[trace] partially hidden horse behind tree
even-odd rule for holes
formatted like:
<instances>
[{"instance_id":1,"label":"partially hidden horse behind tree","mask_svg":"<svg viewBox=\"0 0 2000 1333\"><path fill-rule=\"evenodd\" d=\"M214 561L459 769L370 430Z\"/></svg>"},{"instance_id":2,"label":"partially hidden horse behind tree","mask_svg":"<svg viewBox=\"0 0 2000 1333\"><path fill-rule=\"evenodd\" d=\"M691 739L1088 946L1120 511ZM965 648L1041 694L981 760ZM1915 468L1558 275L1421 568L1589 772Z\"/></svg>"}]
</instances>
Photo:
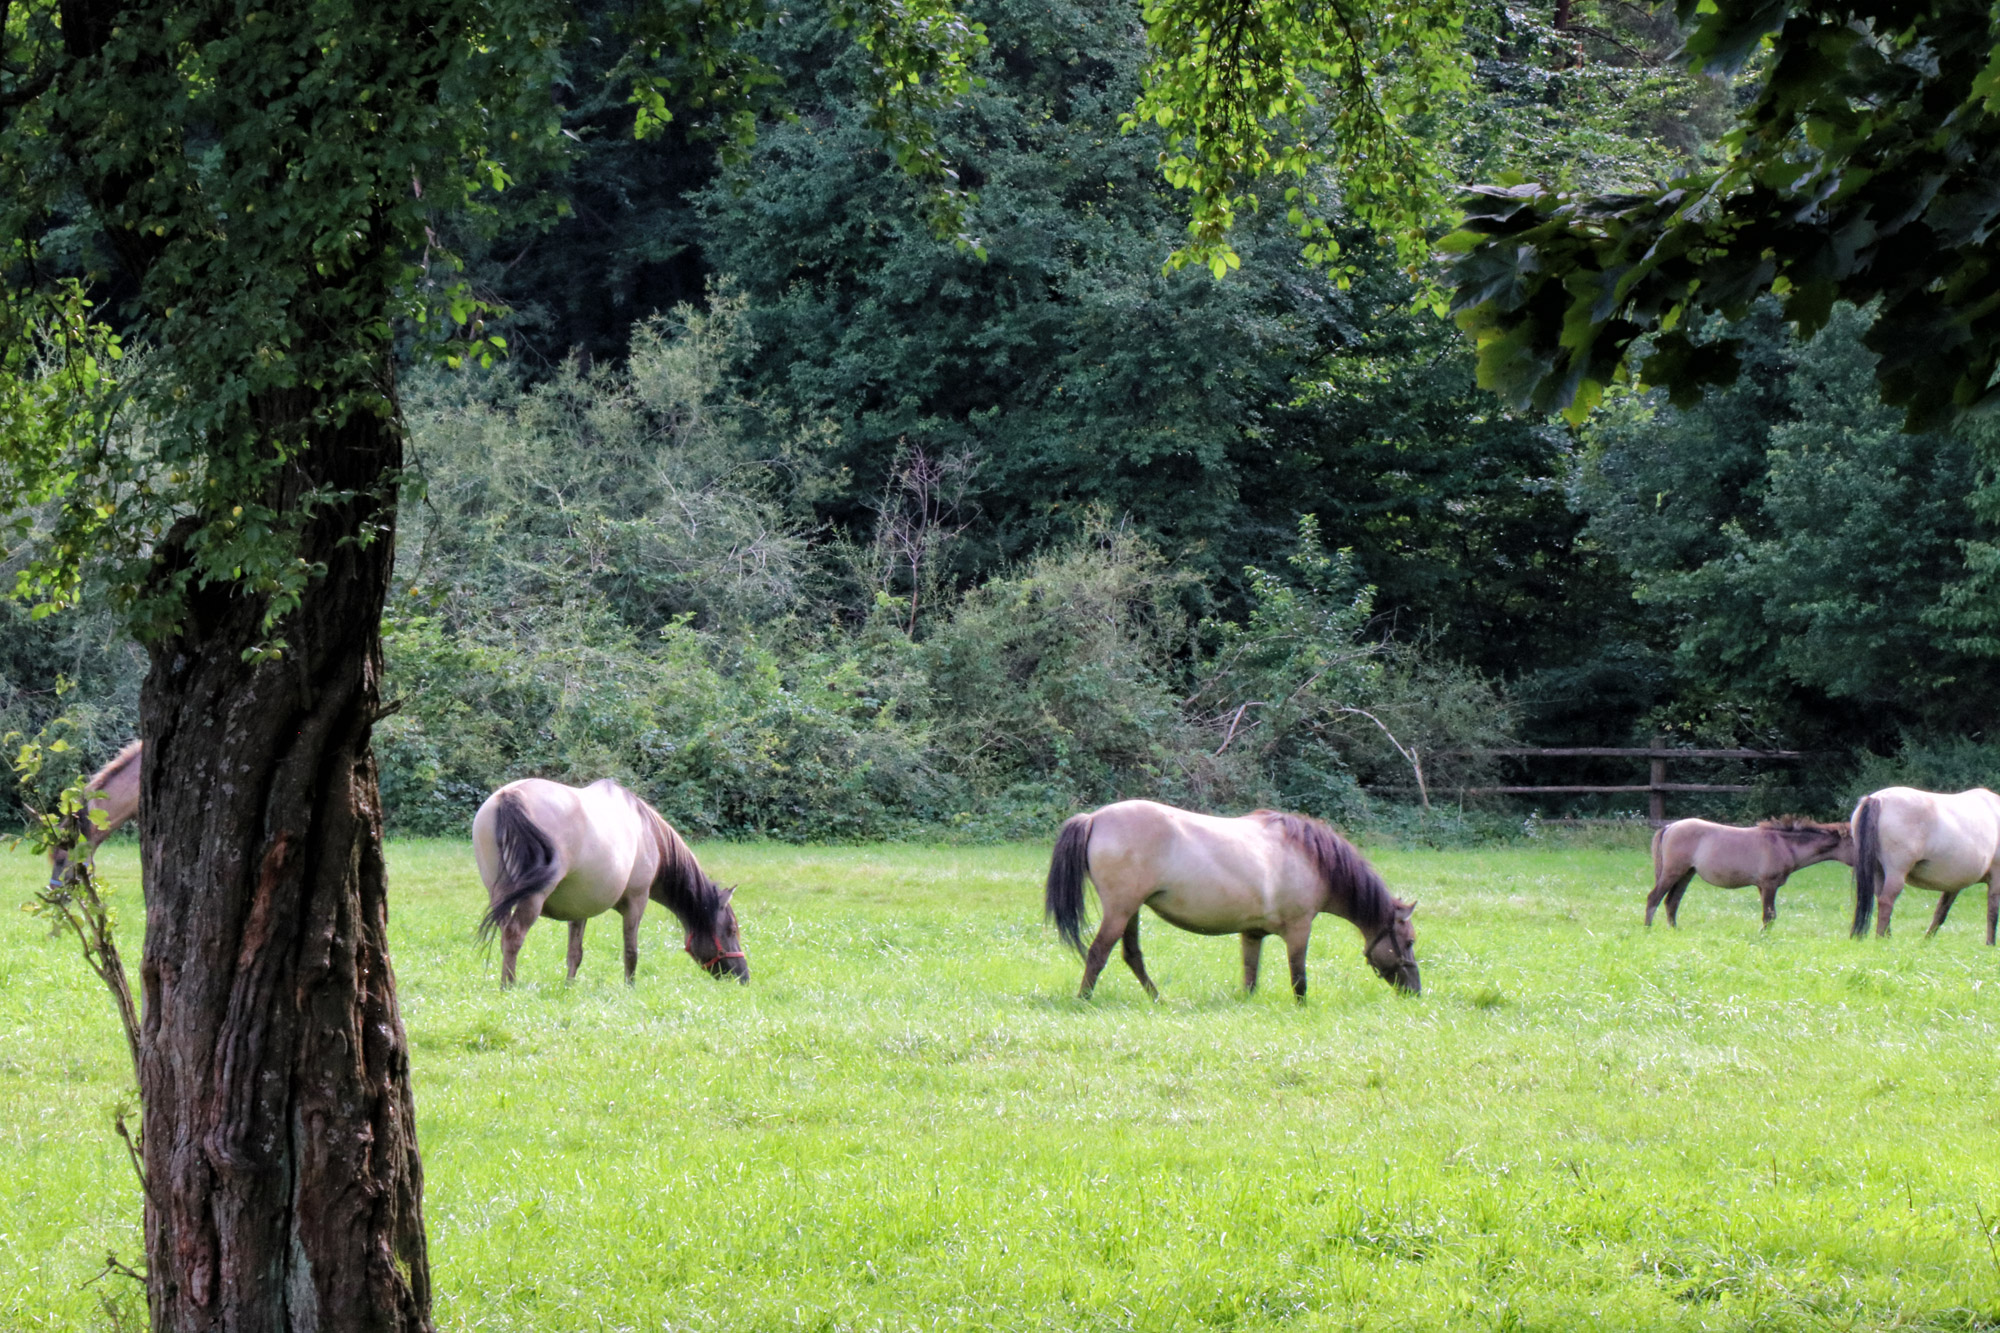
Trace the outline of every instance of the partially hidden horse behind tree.
<instances>
[{"instance_id":1,"label":"partially hidden horse behind tree","mask_svg":"<svg viewBox=\"0 0 2000 1333\"><path fill-rule=\"evenodd\" d=\"M1995 887L2000 869L2000 795L1982 787L1949 795L1893 786L1862 797L1851 817L1856 843L1854 937L1865 934L1872 909L1879 909L1875 934L1887 937L1895 901L1907 884L1941 893L1926 937L1937 933L1962 889L1982 881L1987 887L1986 943L1993 946L2000 919L2000 888Z\"/></svg>"},{"instance_id":2,"label":"partially hidden horse behind tree","mask_svg":"<svg viewBox=\"0 0 2000 1333\"><path fill-rule=\"evenodd\" d=\"M132 740L88 780L87 789L93 793L80 816L74 819L69 832L50 849L52 888L60 885L77 842L83 842L85 861L94 858L95 851L111 833L138 815L142 770L142 741Z\"/></svg>"},{"instance_id":3,"label":"partially hidden horse behind tree","mask_svg":"<svg viewBox=\"0 0 2000 1333\"><path fill-rule=\"evenodd\" d=\"M1646 903L1645 923L1650 926L1663 899L1670 926L1677 926L1677 909L1692 877L1721 888L1758 887L1762 903L1762 921L1767 928L1776 918L1776 890L1798 869L1831 859L1854 865L1854 841L1848 823L1822 823L1788 815L1746 828L1687 818L1667 824L1655 833L1652 843L1654 884Z\"/></svg>"},{"instance_id":4,"label":"partially hidden horse behind tree","mask_svg":"<svg viewBox=\"0 0 2000 1333\"><path fill-rule=\"evenodd\" d=\"M1063 939L1085 957L1079 998L1089 997L1114 943L1122 940L1124 960L1151 998L1159 999L1140 952L1138 911L1142 903L1172 925L1207 936L1234 933L1241 936L1244 988L1254 992L1263 939L1275 935L1286 943L1294 995L1303 1004L1307 990L1306 953L1316 914L1327 911L1352 922L1364 938L1364 957L1381 977L1411 994L1421 990L1411 917L1414 905L1395 898L1361 854L1329 826L1306 816L1263 810L1233 819L1194 813L1150 801L1124 801L1069 819L1059 832L1046 884L1045 909ZM1085 875L1096 887L1103 919L1087 951L1082 938Z\"/></svg>"},{"instance_id":5,"label":"partially hidden horse behind tree","mask_svg":"<svg viewBox=\"0 0 2000 1333\"><path fill-rule=\"evenodd\" d=\"M541 915L569 922L568 977L573 980L581 962L586 919L615 908L623 918L625 977L631 984L637 967L638 929L649 899L665 906L682 923L685 951L714 978L734 977L746 985L750 974L732 904L733 889L722 889L702 871L692 852L662 816L637 795L607 778L580 789L532 777L511 783L489 796L472 823L475 858L491 902L479 928L482 939L498 931L502 941L502 986L515 982L517 956L527 931Z\"/></svg>"}]
</instances>

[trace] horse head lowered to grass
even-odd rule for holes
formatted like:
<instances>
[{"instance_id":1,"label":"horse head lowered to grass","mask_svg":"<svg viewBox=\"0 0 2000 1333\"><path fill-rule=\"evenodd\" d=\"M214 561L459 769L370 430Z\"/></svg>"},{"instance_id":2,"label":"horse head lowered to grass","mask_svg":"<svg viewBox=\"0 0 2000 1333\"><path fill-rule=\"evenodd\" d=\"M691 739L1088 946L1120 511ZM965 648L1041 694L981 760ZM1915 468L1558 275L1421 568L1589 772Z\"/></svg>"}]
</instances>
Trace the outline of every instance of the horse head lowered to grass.
<instances>
[{"instance_id":1,"label":"horse head lowered to grass","mask_svg":"<svg viewBox=\"0 0 2000 1333\"><path fill-rule=\"evenodd\" d=\"M480 927L483 938L499 930L502 941L502 985L514 983L518 952L528 930L541 915L569 922L568 976L573 980L581 961L585 920L615 907L623 917L625 975L629 984L636 971L638 928L649 898L668 908L682 923L685 950L710 976L748 982L750 974L732 904L733 890L716 886L669 823L638 796L607 778L580 789L541 779L524 779L500 788L480 807L473 824L474 853L491 902Z\"/></svg>"},{"instance_id":2,"label":"horse head lowered to grass","mask_svg":"<svg viewBox=\"0 0 2000 1333\"><path fill-rule=\"evenodd\" d=\"M1062 938L1086 958L1079 997L1089 997L1114 943L1122 939L1124 959L1149 995L1159 998L1140 955L1138 908L1143 904L1170 923L1195 933L1241 935L1244 987L1254 992L1263 939L1274 934L1286 942L1294 994L1303 1003L1306 993L1306 953L1315 916L1326 911L1350 920L1364 937L1364 956L1380 977L1410 994L1421 990L1411 917L1414 905L1395 898L1357 850L1330 827L1307 816L1262 810L1237 818L1214 817L1147 801L1125 801L1068 819L1059 834L1047 879L1045 908ZM1096 886L1103 919L1087 951L1082 940L1085 875Z\"/></svg>"},{"instance_id":3,"label":"horse head lowered to grass","mask_svg":"<svg viewBox=\"0 0 2000 1333\"><path fill-rule=\"evenodd\" d=\"M50 848L51 871L49 883L53 887L61 883L78 840L83 843L85 861L89 860L103 841L115 830L136 817L140 802L143 750L142 741L132 740L89 779L85 789L93 793L80 817L74 819L71 833Z\"/></svg>"}]
</instances>

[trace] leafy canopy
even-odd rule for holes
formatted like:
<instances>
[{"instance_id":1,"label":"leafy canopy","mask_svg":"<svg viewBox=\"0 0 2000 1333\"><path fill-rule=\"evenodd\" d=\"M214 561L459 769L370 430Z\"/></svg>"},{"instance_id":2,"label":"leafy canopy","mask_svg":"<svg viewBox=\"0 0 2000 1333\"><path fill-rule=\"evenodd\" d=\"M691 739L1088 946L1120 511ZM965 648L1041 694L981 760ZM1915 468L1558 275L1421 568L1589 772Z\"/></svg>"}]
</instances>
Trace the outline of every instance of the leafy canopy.
<instances>
[{"instance_id":1,"label":"leafy canopy","mask_svg":"<svg viewBox=\"0 0 2000 1333\"><path fill-rule=\"evenodd\" d=\"M1167 135L1160 163L1170 183L1193 194L1189 240L1171 259L1173 268L1199 262L1220 277L1240 262L1227 237L1240 212L1257 206L1259 182L1283 180L1287 215L1315 262L1333 263L1341 251L1326 218L1332 204L1311 186L1315 167L1331 166L1340 178L1345 212L1395 239L1401 259L1412 265L1422 252L1425 229L1441 210L1438 161L1427 138L1410 133L1411 123L1433 110L1437 97L1466 88L1471 64L1459 45L1464 6L1444 0L1392 5L1352 0L1147 0L1142 11L1150 50L1141 93L1125 125L1155 122Z\"/></svg>"},{"instance_id":2,"label":"leafy canopy","mask_svg":"<svg viewBox=\"0 0 2000 1333\"><path fill-rule=\"evenodd\" d=\"M385 501L399 478L358 454L401 433L393 367L399 338L452 358L489 358L502 345L439 239L443 225L566 151L551 90L563 72L562 43L585 16L545 0L422 0L382 7L337 0L285 0L257 9L211 0L18 0L0 5L0 369L11 383L0 403L0 507L33 515L40 540L26 589L59 602L75 598L90 563L144 631L172 625L189 584L224 584L260 598L272 634L324 569L300 557L299 535L316 515L368 492ZM661 121L667 89L740 141L751 127L746 107L767 76L733 39L767 17L760 0L634 0L612 22L627 50L610 71L628 89L639 133ZM877 122L914 170L943 179L922 113L965 88L964 61L980 35L935 0L845 0L837 12L870 53ZM154 554L171 533L172 562Z\"/></svg>"},{"instance_id":3,"label":"leafy canopy","mask_svg":"<svg viewBox=\"0 0 2000 1333\"><path fill-rule=\"evenodd\" d=\"M1513 179L1470 192L1461 228L1445 240L1458 319L1479 344L1481 381L1514 403L1581 416L1622 376L1640 338L1652 338L1639 375L1684 403L1738 374L1740 347L1734 335L1695 335L1705 311L1738 319L1762 292L1781 298L1784 317L1808 337L1826 324L1837 300L1872 312L1865 345L1877 355L1876 383L1912 429L1929 429L1989 400L2000 359L2000 266L1995 265L1994 231L2000 223L2000 54L1992 6L1967 0L1679 0L1681 21L1692 25L1684 55L1694 68L1724 79L1760 60L1761 82L1727 139L1728 160L1641 193L1572 193Z\"/></svg>"},{"instance_id":4,"label":"leafy canopy","mask_svg":"<svg viewBox=\"0 0 2000 1333\"><path fill-rule=\"evenodd\" d=\"M293 608L318 569L297 556L293 537L316 512L349 496L294 463L354 421L395 417L389 354L397 324L454 319L486 355L470 297L451 283L449 262L425 245L435 216L509 180L509 150L546 118L533 99L561 30L556 16L527 5L472 5L439 0L389 10L334 2L241 11L218 3L13 5L0 59L14 81L0 101L0 299L10 371L31 355L40 361L42 413L10 414L0 433L13 506L41 501L46 535L26 582L59 601L77 594L80 570L93 555L143 628L169 620L186 581L230 583L264 599L267 628ZM188 559L176 577L157 578L148 551L177 523ZM143 353L111 372L111 319Z\"/></svg>"}]
</instances>

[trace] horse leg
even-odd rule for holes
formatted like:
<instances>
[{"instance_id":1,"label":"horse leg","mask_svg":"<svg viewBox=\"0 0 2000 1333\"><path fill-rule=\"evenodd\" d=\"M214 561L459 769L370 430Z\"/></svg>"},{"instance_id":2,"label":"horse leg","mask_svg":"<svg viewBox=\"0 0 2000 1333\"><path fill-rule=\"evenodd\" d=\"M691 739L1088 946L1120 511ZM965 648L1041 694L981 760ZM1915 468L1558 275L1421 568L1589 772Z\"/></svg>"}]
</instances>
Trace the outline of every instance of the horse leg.
<instances>
[{"instance_id":1,"label":"horse leg","mask_svg":"<svg viewBox=\"0 0 2000 1333\"><path fill-rule=\"evenodd\" d=\"M1962 890L1952 890L1941 893L1926 935L1927 939L1933 937L1944 923L1957 897Z\"/></svg>"},{"instance_id":2,"label":"horse leg","mask_svg":"<svg viewBox=\"0 0 2000 1333\"><path fill-rule=\"evenodd\" d=\"M1694 875L1694 871L1690 869L1682 874L1670 887L1665 899L1665 908L1669 927L1678 929L1677 914L1680 903Z\"/></svg>"},{"instance_id":3,"label":"horse leg","mask_svg":"<svg viewBox=\"0 0 2000 1333\"><path fill-rule=\"evenodd\" d=\"M1296 938L1286 938L1290 976L1296 1004L1303 1006L1306 1000L1307 988L1307 955L1310 933L1310 918L1308 918L1308 929L1297 933Z\"/></svg>"},{"instance_id":4,"label":"horse leg","mask_svg":"<svg viewBox=\"0 0 2000 1333\"><path fill-rule=\"evenodd\" d=\"M1768 929L1775 921L1777 916L1776 905L1777 892L1783 881L1782 879L1761 881L1758 885L1762 906L1762 927Z\"/></svg>"},{"instance_id":5,"label":"horse leg","mask_svg":"<svg viewBox=\"0 0 2000 1333\"><path fill-rule=\"evenodd\" d=\"M567 980L573 983L583 958L584 921L579 920L568 923Z\"/></svg>"},{"instance_id":6,"label":"horse leg","mask_svg":"<svg viewBox=\"0 0 2000 1333\"><path fill-rule=\"evenodd\" d=\"M1107 911L1085 958L1085 967L1078 994L1078 999L1089 999L1100 974L1108 959L1112 948L1125 932L1127 922L1136 916L1136 910L1124 920L1117 919Z\"/></svg>"},{"instance_id":7,"label":"horse leg","mask_svg":"<svg viewBox=\"0 0 2000 1333\"><path fill-rule=\"evenodd\" d=\"M1246 994L1254 994L1257 983L1263 935L1246 932L1241 935L1243 975L1243 987Z\"/></svg>"},{"instance_id":8,"label":"horse leg","mask_svg":"<svg viewBox=\"0 0 2000 1333\"><path fill-rule=\"evenodd\" d=\"M648 901L648 894L644 890L629 893L620 906L623 923L623 942L625 978L628 986L635 984L636 969L638 960L639 927Z\"/></svg>"},{"instance_id":9,"label":"horse leg","mask_svg":"<svg viewBox=\"0 0 2000 1333\"><path fill-rule=\"evenodd\" d=\"M1662 902L1672 894L1675 908L1679 900L1679 891L1684 889L1687 875L1692 871L1684 871L1677 877L1673 870L1663 866L1657 875L1655 884L1646 901L1645 924L1649 927L1653 924L1656 912ZM1670 908L1670 924L1674 909Z\"/></svg>"},{"instance_id":10,"label":"horse leg","mask_svg":"<svg viewBox=\"0 0 2000 1333\"><path fill-rule=\"evenodd\" d=\"M1149 996L1156 1001L1160 998L1156 987L1146 972L1139 942L1140 921L1139 914L1134 911L1122 935L1122 954L1124 961L1137 978Z\"/></svg>"},{"instance_id":11,"label":"horse leg","mask_svg":"<svg viewBox=\"0 0 2000 1333\"><path fill-rule=\"evenodd\" d=\"M1986 942L1989 947L1995 945L1996 926L2000 926L2000 886L1990 879L1987 884L1987 919Z\"/></svg>"},{"instance_id":12,"label":"horse leg","mask_svg":"<svg viewBox=\"0 0 2000 1333\"><path fill-rule=\"evenodd\" d=\"M503 987L515 984L517 958L526 934L540 915L542 903L539 896L516 904L502 930L502 958L501 983Z\"/></svg>"},{"instance_id":13,"label":"horse leg","mask_svg":"<svg viewBox=\"0 0 2000 1333\"><path fill-rule=\"evenodd\" d=\"M1875 933L1878 938L1890 936L1890 919L1896 901L1905 886L1905 872L1900 871L1893 874L1885 874L1882 885L1877 894L1877 917Z\"/></svg>"}]
</instances>

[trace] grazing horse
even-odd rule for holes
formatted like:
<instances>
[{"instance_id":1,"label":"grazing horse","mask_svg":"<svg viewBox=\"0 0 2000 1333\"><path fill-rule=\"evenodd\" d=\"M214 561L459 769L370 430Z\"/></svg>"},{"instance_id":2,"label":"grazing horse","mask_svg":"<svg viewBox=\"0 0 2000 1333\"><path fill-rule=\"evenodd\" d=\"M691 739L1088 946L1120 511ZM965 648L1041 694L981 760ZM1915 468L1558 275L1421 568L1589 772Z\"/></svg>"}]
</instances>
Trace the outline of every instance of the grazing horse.
<instances>
[{"instance_id":1,"label":"grazing horse","mask_svg":"<svg viewBox=\"0 0 2000 1333\"><path fill-rule=\"evenodd\" d=\"M720 889L700 868L691 851L662 816L632 792L607 778L580 789L532 777L508 784L491 795L476 814L473 826L474 854L491 902L479 928L482 938L502 933L502 986L514 983L518 953L528 928L542 915L569 922L568 977L573 981L581 961L585 920L614 907L623 916L625 980L633 982L637 961L638 928L649 898L667 907L683 924L685 950L710 976L750 980L729 890Z\"/></svg>"},{"instance_id":2,"label":"grazing horse","mask_svg":"<svg viewBox=\"0 0 2000 1333\"><path fill-rule=\"evenodd\" d=\"M1866 931L1871 908L1880 907L1875 934L1887 937L1895 900L1907 884L1942 893L1926 937L1940 929L1959 893L1969 885L1984 882L1988 891L1986 943L1993 946L2000 917L2000 887L1995 887L2000 858L2000 795L1981 787L1954 794L1932 793L1894 786L1863 797L1853 812L1856 902L1852 933L1857 938Z\"/></svg>"},{"instance_id":3,"label":"grazing horse","mask_svg":"<svg viewBox=\"0 0 2000 1333\"><path fill-rule=\"evenodd\" d=\"M1357 850L1326 825L1306 816L1263 810L1238 818L1215 817L1136 799L1068 819L1059 832L1047 880L1045 908L1062 938L1086 958L1078 998L1089 997L1114 943L1122 939L1124 960L1152 999L1159 995L1144 966L1139 944L1139 905L1144 904L1169 923L1202 935L1241 934L1244 988L1254 992L1263 939L1276 934L1287 944L1294 995L1303 1004L1307 990L1306 953L1315 916L1325 910L1347 919L1361 931L1366 959L1385 980L1412 994L1421 991L1410 905L1395 898ZM1097 889L1103 921L1086 953L1081 934L1086 873Z\"/></svg>"},{"instance_id":4,"label":"grazing horse","mask_svg":"<svg viewBox=\"0 0 2000 1333\"><path fill-rule=\"evenodd\" d=\"M95 794L89 799L82 817L72 824L72 833L50 848L51 870L49 885L53 888L60 886L78 836L83 841L85 860L93 858L96 850L112 832L138 815L142 767L142 741L132 740L88 780L87 789Z\"/></svg>"},{"instance_id":5,"label":"grazing horse","mask_svg":"<svg viewBox=\"0 0 2000 1333\"><path fill-rule=\"evenodd\" d=\"M1654 886L1647 900L1645 922L1649 927L1663 899L1670 926L1677 926L1677 909L1691 878L1696 876L1716 887L1737 888L1756 885L1762 898L1763 923L1767 928L1776 918L1776 890L1798 869L1830 859L1854 865L1854 844L1849 824L1822 823L1787 815L1745 828L1686 818L1663 826L1652 838Z\"/></svg>"}]
</instances>

